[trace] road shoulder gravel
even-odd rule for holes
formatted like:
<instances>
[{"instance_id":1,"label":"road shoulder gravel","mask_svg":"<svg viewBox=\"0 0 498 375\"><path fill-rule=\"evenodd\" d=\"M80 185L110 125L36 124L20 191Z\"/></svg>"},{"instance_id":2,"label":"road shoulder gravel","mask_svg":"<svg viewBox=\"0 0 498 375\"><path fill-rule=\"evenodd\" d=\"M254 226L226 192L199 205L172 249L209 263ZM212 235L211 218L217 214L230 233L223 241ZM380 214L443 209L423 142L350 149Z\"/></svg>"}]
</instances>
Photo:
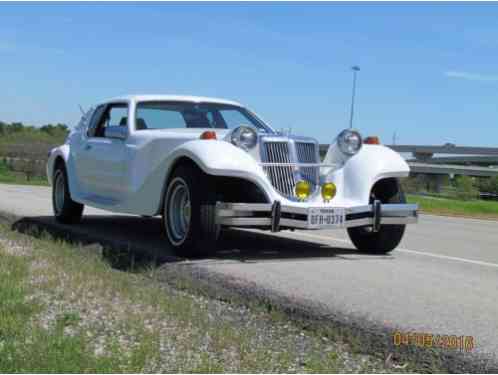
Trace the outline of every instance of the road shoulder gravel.
<instances>
[{"instance_id":1,"label":"road shoulder gravel","mask_svg":"<svg viewBox=\"0 0 498 375\"><path fill-rule=\"evenodd\" d=\"M262 288L255 283L248 283L239 279L228 277L200 265L195 261L181 261L177 258L160 259L162 266L155 271L156 279L163 284L196 295L219 301L230 301L230 305L262 309L273 314L281 314L305 331L312 332L344 343L354 352L363 355L372 356L378 360L387 361L389 370L389 363L412 363L420 371L428 371L436 369L444 369L441 371L458 372L492 371L496 368L484 359L451 351L421 349L414 346L394 346L392 337L393 331L381 325L366 324L360 320L351 319L351 317L331 314L325 307L303 299L286 297L267 289ZM116 254L124 254L128 260L131 254L134 260L151 257L147 250L138 246L116 242L112 239L73 228L61 228L58 224L26 218L20 219L10 214L0 214L0 220L24 232L32 232L49 231L57 237L63 237L77 243L98 243L104 250Z\"/></svg>"}]
</instances>

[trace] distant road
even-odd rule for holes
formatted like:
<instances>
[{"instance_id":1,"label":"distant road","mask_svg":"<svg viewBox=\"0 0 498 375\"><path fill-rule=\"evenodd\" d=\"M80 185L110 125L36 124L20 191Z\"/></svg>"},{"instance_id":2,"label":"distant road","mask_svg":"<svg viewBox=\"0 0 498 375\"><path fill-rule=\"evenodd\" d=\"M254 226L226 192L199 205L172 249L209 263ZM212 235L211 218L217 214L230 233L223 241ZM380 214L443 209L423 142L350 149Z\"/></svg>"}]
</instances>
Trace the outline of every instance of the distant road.
<instances>
[{"instance_id":1,"label":"distant road","mask_svg":"<svg viewBox=\"0 0 498 375\"><path fill-rule=\"evenodd\" d=\"M357 253L353 248L344 231L283 232L277 235L257 235L243 231L231 231L230 239L211 259L191 261L185 265L195 265L216 274L273 291L297 302L303 301L325 307L335 319L354 319L366 326L400 327L404 330L440 334L473 336L479 353L496 356L498 349L498 222L422 215L419 224L410 226L400 247L389 256L374 256ZM160 220L128 216L115 216L104 211L89 209L83 223L68 230L79 230L128 243L147 247L152 250L169 253L160 234ZM51 223L50 188L0 185L0 211L9 212L24 217L37 217L38 222Z\"/></svg>"}]
</instances>

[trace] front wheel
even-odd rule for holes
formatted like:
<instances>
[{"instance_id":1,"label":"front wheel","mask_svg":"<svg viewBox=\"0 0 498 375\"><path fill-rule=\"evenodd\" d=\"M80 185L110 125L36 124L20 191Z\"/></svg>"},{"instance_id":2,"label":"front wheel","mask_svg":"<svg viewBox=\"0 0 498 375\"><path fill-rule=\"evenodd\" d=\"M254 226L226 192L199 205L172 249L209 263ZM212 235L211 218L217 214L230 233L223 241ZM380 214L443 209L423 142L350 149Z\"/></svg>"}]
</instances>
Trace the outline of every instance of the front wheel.
<instances>
[{"instance_id":1,"label":"front wheel","mask_svg":"<svg viewBox=\"0 0 498 375\"><path fill-rule=\"evenodd\" d=\"M362 252L374 254L385 254L390 252L396 248L402 240L405 230L406 225L381 225L379 231L374 232L372 226L367 226L348 228L348 234L355 247ZM402 204L406 203L406 199L397 180L392 179L384 181L374 187L371 201L378 199L383 203L398 204Z\"/></svg>"},{"instance_id":2,"label":"front wheel","mask_svg":"<svg viewBox=\"0 0 498 375\"><path fill-rule=\"evenodd\" d=\"M53 177L52 198L53 211L56 221L66 224L73 224L79 222L81 219L84 207L85 206L72 200L70 194L66 170L63 165L58 165L55 169Z\"/></svg>"},{"instance_id":3,"label":"front wheel","mask_svg":"<svg viewBox=\"0 0 498 375\"><path fill-rule=\"evenodd\" d=\"M209 254L215 247L220 231L220 226L216 224L215 209L214 188L210 183L210 178L197 168L190 165L180 165L172 174L165 193L162 216L162 221L169 243L178 254L184 256L199 256Z\"/></svg>"}]
</instances>

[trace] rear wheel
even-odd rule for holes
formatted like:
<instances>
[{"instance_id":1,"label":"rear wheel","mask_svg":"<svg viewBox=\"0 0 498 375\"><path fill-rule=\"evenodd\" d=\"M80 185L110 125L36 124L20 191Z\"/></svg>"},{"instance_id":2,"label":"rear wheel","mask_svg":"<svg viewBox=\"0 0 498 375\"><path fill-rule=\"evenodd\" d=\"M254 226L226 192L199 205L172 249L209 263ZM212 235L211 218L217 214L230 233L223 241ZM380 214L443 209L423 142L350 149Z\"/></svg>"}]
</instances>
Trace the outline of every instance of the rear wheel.
<instances>
[{"instance_id":1,"label":"rear wheel","mask_svg":"<svg viewBox=\"0 0 498 375\"><path fill-rule=\"evenodd\" d=\"M162 221L169 243L178 254L184 256L199 256L209 254L215 247L220 231L220 226L216 224L214 189L211 185L209 177L193 165L179 165L172 174L165 194L162 215Z\"/></svg>"},{"instance_id":2,"label":"rear wheel","mask_svg":"<svg viewBox=\"0 0 498 375\"><path fill-rule=\"evenodd\" d=\"M358 250L366 253L379 254L385 254L395 249L399 244L403 237L405 229L405 225L381 225L379 231L374 232L372 226L353 227L347 229L350 239ZM405 196L398 181L395 179L380 180L374 187L372 191L371 203L375 200L379 200L383 203L389 203L393 204L398 203L402 204L406 202Z\"/></svg>"},{"instance_id":3,"label":"rear wheel","mask_svg":"<svg viewBox=\"0 0 498 375\"><path fill-rule=\"evenodd\" d=\"M66 170L63 164L59 164L55 169L53 177L52 196L52 200L53 210L56 221L66 224L73 224L79 222L81 219L84 207L85 206L72 200L70 194Z\"/></svg>"}]
</instances>

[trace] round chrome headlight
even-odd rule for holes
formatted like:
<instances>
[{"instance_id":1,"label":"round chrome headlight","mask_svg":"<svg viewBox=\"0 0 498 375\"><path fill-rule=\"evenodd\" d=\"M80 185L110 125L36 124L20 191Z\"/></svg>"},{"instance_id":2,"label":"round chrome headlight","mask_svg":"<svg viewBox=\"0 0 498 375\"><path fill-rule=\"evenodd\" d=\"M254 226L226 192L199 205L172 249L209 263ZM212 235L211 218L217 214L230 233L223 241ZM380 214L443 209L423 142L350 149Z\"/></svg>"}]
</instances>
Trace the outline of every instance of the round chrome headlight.
<instances>
[{"instance_id":1,"label":"round chrome headlight","mask_svg":"<svg viewBox=\"0 0 498 375\"><path fill-rule=\"evenodd\" d=\"M347 155L351 156L357 153L361 149L362 145L362 137L358 132L354 130L346 129L339 134L337 138L337 143L341 152Z\"/></svg>"},{"instance_id":2,"label":"round chrome headlight","mask_svg":"<svg viewBox=\"0 0 498 375\"><path fill-rule=\"evenodd\" d=\"M231 135L231 142L236 146L242 148L246 150L252 149L257 143L257 137L258 139L257 133L253 128L246 126L239 126L238 128L234 129Z\"/></svg>"}]
</instances>

